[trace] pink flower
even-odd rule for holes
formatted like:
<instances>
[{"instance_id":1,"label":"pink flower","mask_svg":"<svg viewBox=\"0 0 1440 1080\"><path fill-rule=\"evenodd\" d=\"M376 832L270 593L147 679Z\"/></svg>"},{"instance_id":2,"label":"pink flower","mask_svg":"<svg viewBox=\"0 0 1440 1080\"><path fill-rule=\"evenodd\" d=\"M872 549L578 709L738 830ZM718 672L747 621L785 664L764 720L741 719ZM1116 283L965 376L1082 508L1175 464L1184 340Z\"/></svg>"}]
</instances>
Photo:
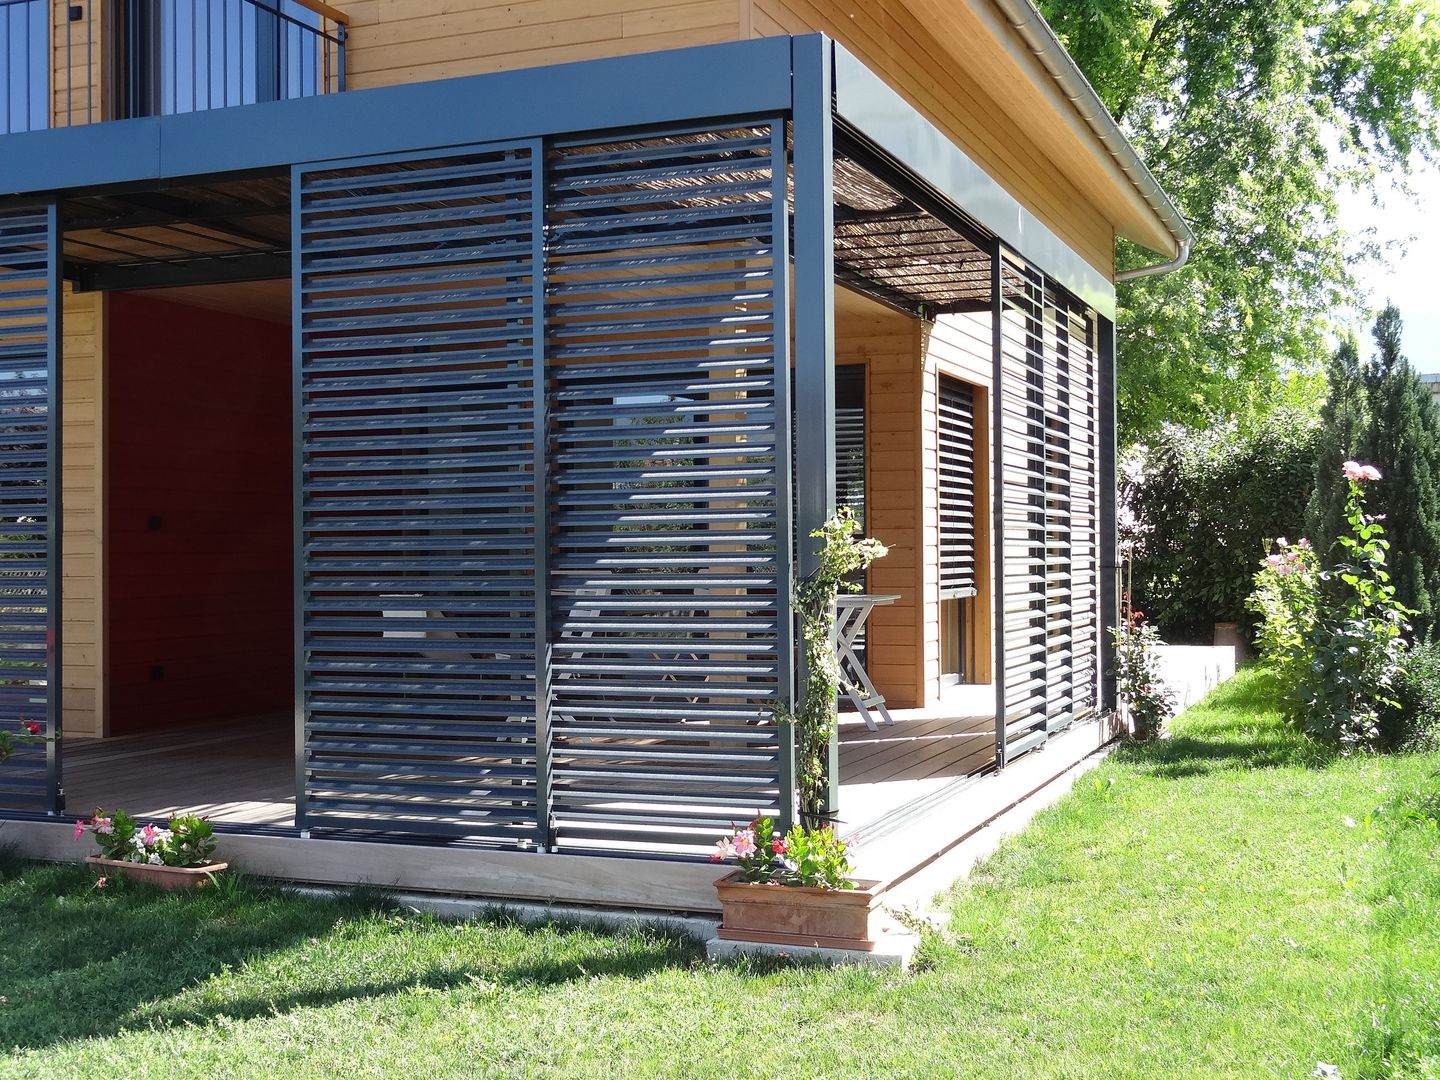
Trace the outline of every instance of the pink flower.
<instances>
[{"instance_id":1,"label":"pink flower","mask_svg":"<svg viewBox=\"0 0 1440 1080\"><path fill-rule=\"evenodd\" d=\"M158 838L159 830L152 824L148 824L141 829L140 834L141 843L148 847L153 846Z\"/></svg>"},{"instance_id":2,"label":"pink flower","mask_svg":"<svg viewBox=\"0 0 1440 1080\"><path fill-rule=\"evenodd\" d=\"M103 889L108 885L108 877L102 876L95 881L95 887Z\"/></svg>"},{"instance_id":3,"label":"pink flower","mask_svg":"<svg viewBox=\"0 0 1440 1080\"><path fill-rule=\"evenodd\" d=\"M74 826L74 831L73 836L74 840L78 841L82 839L85 831L85 821L81 819L76 819Z\"/></svg>"},{"instance_id":4,"label":"pink flower","mask_svg":"<svg viewBox=\"0 0 1440 1080\"><path fill-rule=\"evenodd\" d=\"M788 845L786 841L783 837L777 837L772 842L771 846L773 854L785 854L788 850Z\"/></svg>"},{"instance_id":5,"label":"pink flower","mask_svg":"<svg viewBox=\"0 0 1440 1080\"><path fill-rule=\"evenodd\" d=\"M1272 568L1279 568L1285 560L1280 554L1271 554L1265 558L1265 563Z\"/></svg>"},{"instance_id":6,"label":"pink flower","mask_svg":"<svg viewBox=\"0 0 1440 1080\"><path fill-rule=\"evenodd\" d=\"M1379 470L1372 465L1362 464L1352 460L1347 460L1341 467L1346 480L1361 482L1366 481L1377 481L1382 478Z\"/></svg>"},{"instance_id":7,"label":"pink flower","mask_svg":"<svg viewBox=\"0 0 1440 1080\"><path fill-rule=\"evenodd\" d=\"M109 835L113 830L113 824L111 819L107 817L96 817L91 824L95 833Z\"/></svg>"},{"instance_id":8,"label":"pink flower","mask_svg":"<svg viewBox=\"0 0 1440 1080\"><path fill-rule=\"evenodd\" d=\"M42 729L41 725L38 721L21 719L21 722L26 731L32 736L39 735Z\"/></svg>"},{"instance_id":9,"label":"pink flower","mask_svg":"<svg viewBox=\"0 0 1440 1080\"><path fill-rule=\"evenodd\" d=\"M746 857L754 853L756 849L754 834L751 830L747 829L737 833L732 842L734 853L737 857Z\"/></svg>"},{"instance_id":10,"label":"pink flower","mask_svg":"<svg viewBox=\"0 0 1440 1080\"><path fill-rule=\"evenodd\" d=\"M710 862L718 862L733 857L735 853L733 846L728 839L722 839L716 842L716 850L711 856Z\"/></svg>"},{"instance_id":11,"label":"pink flower","mask_svg":"<svg viewBox=\"0 0 1440 1080\"><path fill-rule=\"evenodd\" d=\"M1306 550L1310 549L1311 545L1308 539L1303 538L1296 543L1298 547Z\"/></svg>"}]
</instances>

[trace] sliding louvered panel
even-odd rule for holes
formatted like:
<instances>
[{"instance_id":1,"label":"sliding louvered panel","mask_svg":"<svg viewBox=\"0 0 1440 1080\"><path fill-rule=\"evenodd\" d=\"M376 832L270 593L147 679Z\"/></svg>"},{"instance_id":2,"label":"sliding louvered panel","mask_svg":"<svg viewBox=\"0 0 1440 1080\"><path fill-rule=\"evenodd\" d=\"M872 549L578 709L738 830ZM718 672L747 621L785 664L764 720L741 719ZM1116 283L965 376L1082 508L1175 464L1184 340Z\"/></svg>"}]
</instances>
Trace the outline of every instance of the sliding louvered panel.
<instances>
[{"instance_id":1,"label":"sliding louvered panel","mask_svg":"<svg viewBox=\"0 0 1440 1080\"><path fill-rule=\"evenodd\" d=\"M1095 318L1057 285L1011 257L1004 262L999 383L1003 469L1002 631L1003 717L1000 726L1007 760L1044 743L1047 735L1095 712L1099 654L1098 577L1098 408L1096 393Z\"/></svg>"},{"instance_id":2,"label":"sliding louvered panel","mask_svg":"<svg viewBox=\"0 0 1440 1080\"><path fill-rule=\"evenodd\" d=\"M942 599L966 598L976 595L976 526L974 437L975 425L973 388L968 383L942 376L939 380L938 407L938 431L940 528L939 574Z\"/></svg>"},{"instance_id":3,"label":"sliding louvered panel","mask_svg":"<svg viewBox=\"0 0 1440 1080\"><path fill-rule=\"evenodd\" d=\"M523 843L537 839L536 694L535 394L538 365L535 255L538 245L538 145L520 144L298 169L295 178L301 474L304 786L302 827L450 836Z\"/></svg>"},{"instance_id":4,"label":"sliding louvered panel","mask_svg":"<svg viewBox=\"0 0 1440 1080\"><path fill-rule=\"evenodd\" d=\"M58 742L51 694L57 683L54 599L57 514L54 459L58 417L52 320L60 318L54 286L57 237L52 209L0 213L0 759L0 808L33 811L59 810Z\"/></svg>"},{"instance_id":5,"label":"sliding louvered panel","mask_svg":"<svg viewBox=\"0 0 1440 1080\"><path fill-rule=\"evenodd\" d=\"M783 128L768 124L718 130L555 142L548 159L547 368L550 384L553 689L553 810L560 849L593 845L673 851L708 844L733 823L779 809L779 758L775 710L789 656L781 656L790 545L777 542L789 455L780 418L787 408L786 379L777 379L777 337L784 338L784 316L776 311L777 276L785 274Z\"/></svg>"},{"instance_id":6,"label":"sliding louvered panel","mask_svg":"<svg viewBox=\"0 0 1440 1080\"><path fill-rule=\"evenodd\" d=\"M1047 439L1043 328L1043 282L1035 271L1009 259L1003 262L1001 280L1002 302L1000 367L996 379L1001 411L999 437L1003 462L1001 484L1003 512L999 538L1003 569L999 613L1004 704L998 719L1005 760L1042 744L1045 738L1047 638Z\"/></svg>"}]
</instances>

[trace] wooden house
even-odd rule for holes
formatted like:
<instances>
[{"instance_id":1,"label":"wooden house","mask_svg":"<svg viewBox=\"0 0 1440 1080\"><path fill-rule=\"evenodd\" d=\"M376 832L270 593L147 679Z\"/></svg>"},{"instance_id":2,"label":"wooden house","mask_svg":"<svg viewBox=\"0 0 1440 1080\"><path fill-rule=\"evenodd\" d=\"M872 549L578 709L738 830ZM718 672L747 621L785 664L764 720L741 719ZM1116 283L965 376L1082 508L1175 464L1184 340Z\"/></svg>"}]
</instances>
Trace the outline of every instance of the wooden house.
<instances>
[{"instance_id":1,"label":"wooden house","mask_svg":"<svg viewBox=\"0 0 1440 1080\"><path fill-rule=\"evenodd\" d=\"M313 0L2 0L0 11L0 586L0 728L39 721L43 735L0 766L0 841L73 856L61 817L118 805L146 815L197 808L224 825L232 859L295 878L670 908L713 907L706 850L731 823L794 810L795 580L814 569L813 530L841 504L891 549L860 585L875 602L859 653L894 722L844 715L830 766L836 814L871 874L899 882L1100 743L1114 698L1101 631L1116 620L1113 363L1117 236L1155 252L1154 272L1183 261L1190 232L1028 0L348 0L342 11Z\"/></svg>"}]
</instances>

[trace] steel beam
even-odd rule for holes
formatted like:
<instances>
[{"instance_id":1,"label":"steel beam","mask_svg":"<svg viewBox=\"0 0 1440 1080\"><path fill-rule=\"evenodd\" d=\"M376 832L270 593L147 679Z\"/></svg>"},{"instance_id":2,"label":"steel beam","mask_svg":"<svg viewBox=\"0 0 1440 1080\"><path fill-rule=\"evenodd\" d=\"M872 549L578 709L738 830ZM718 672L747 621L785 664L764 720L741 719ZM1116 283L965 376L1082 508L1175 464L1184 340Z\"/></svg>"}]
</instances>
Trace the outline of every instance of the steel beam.
<instances>
[{"instance_id":1,"label":"steel beam","mask_svg":"<svg viewBox=\"0 0 1440 1080\"><path fill-rule=\"evenodd\" d=\"M676 123L742 115L772 115L787 112L791 103L791 38L778 37L587 61L159 117L147 117L0 136L0 196L65 189L69 192L139 181L218 175L311 162L601 130ZM816 35L793 40L818 53L823 37Z\"/></svg>"},{"instance_id":2,"label":"steel beam","mask_svg":"<svg viewBox=\"0 0 1440 1080\"><path fill-rule=\"evenodd\" d=\"M264 252L238 255L210 256L132 264L71 263L71 272L77 291L119 291L205 284L214 284L288 278L291 274L291 259L289 253Z\"/></svg>"},{"instance_id":3,"label":"steel beam","mask_svg":"<svg viewBox=\"0 0 1440 1080\"><path fill-rule=\"evenodd\" d=\"M809 576L818 568L818 543L811 536L835 510L835 399L834 220L833 175L834 137L832 103L834 79L831 43L822 38L814 37L794 41L793 175L794 179L794 283L796 421L796 527L799 574ZM838 732L831 740L828 767L828 811L838 810ZM806 684L803 669L797 685Z\"/></svg>"},{"instance_id":4,"label":"steel beam","mask_svg":"<svg viewBox=\"0 0 1440 1080\"><path fill-rule=\"evenodd\" d=\"M1115 327L1110 320L1099 317L1097 345L1097 394L1099 409L1099 442L1097 467L1100 585L1100 707L1102 711L1118 709L1114 650L1111 646L1108 630L1119 623L1120 585L1117 525L1117 504L1118 462L1116 433Z\"/></svg>"},{"instance_id":5,"label":"steel beam","mask_svg":"<svg viewBox=\"0 0 1440 1080\"><path fill-rule=\"evenodd\" d=\"M63 234L58 201L47 207L49 249L46 272L46 301L48 309L47 376L48 389L47 422L48 451L47 474L47 614L48 620L46 646L47 690L46 759L53 814L64 814L65 807L62 766L63 690L63 475Z\"/></svg>"},{"instance_id":6,"label":"steel beam","mask_svg":"<svg viewBox=\"0 0 1440 1080\"><path fill-rule=\"evenodd\" d=\"M1003 247L997 239L991 245L992 383L990 391L992 408L990 444L991 458L992 525L991 529L992 563L993 651L992 672L995 696L996 767L1002 770L1006 763L1005 575L1004 400L1003 327Z\"/></svg>"}]
</instances>

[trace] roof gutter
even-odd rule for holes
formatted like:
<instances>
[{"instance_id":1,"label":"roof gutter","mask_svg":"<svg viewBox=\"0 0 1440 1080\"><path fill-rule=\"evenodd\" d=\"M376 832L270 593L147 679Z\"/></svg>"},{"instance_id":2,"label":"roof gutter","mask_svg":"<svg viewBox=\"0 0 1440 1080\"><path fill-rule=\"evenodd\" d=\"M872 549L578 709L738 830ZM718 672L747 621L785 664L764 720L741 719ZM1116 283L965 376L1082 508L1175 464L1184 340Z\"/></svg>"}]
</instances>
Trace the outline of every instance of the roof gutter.
<instances>
[{"instance_id":1,"label":"roof gutter","mask_svg":"<svg viewBox=\"0 0 1440 1080\"><path fill-rule=\"evenodd\" d=\"M1143 198L1169 229L1179 248L1177 256L1161 263L1118 272L1116 281L1171 272L1187 263L1195 235L1179 211L1124 135L1088 81L1030 0L994 0L998 8L1047 71Z\"/></svg>"}]
</instances>

